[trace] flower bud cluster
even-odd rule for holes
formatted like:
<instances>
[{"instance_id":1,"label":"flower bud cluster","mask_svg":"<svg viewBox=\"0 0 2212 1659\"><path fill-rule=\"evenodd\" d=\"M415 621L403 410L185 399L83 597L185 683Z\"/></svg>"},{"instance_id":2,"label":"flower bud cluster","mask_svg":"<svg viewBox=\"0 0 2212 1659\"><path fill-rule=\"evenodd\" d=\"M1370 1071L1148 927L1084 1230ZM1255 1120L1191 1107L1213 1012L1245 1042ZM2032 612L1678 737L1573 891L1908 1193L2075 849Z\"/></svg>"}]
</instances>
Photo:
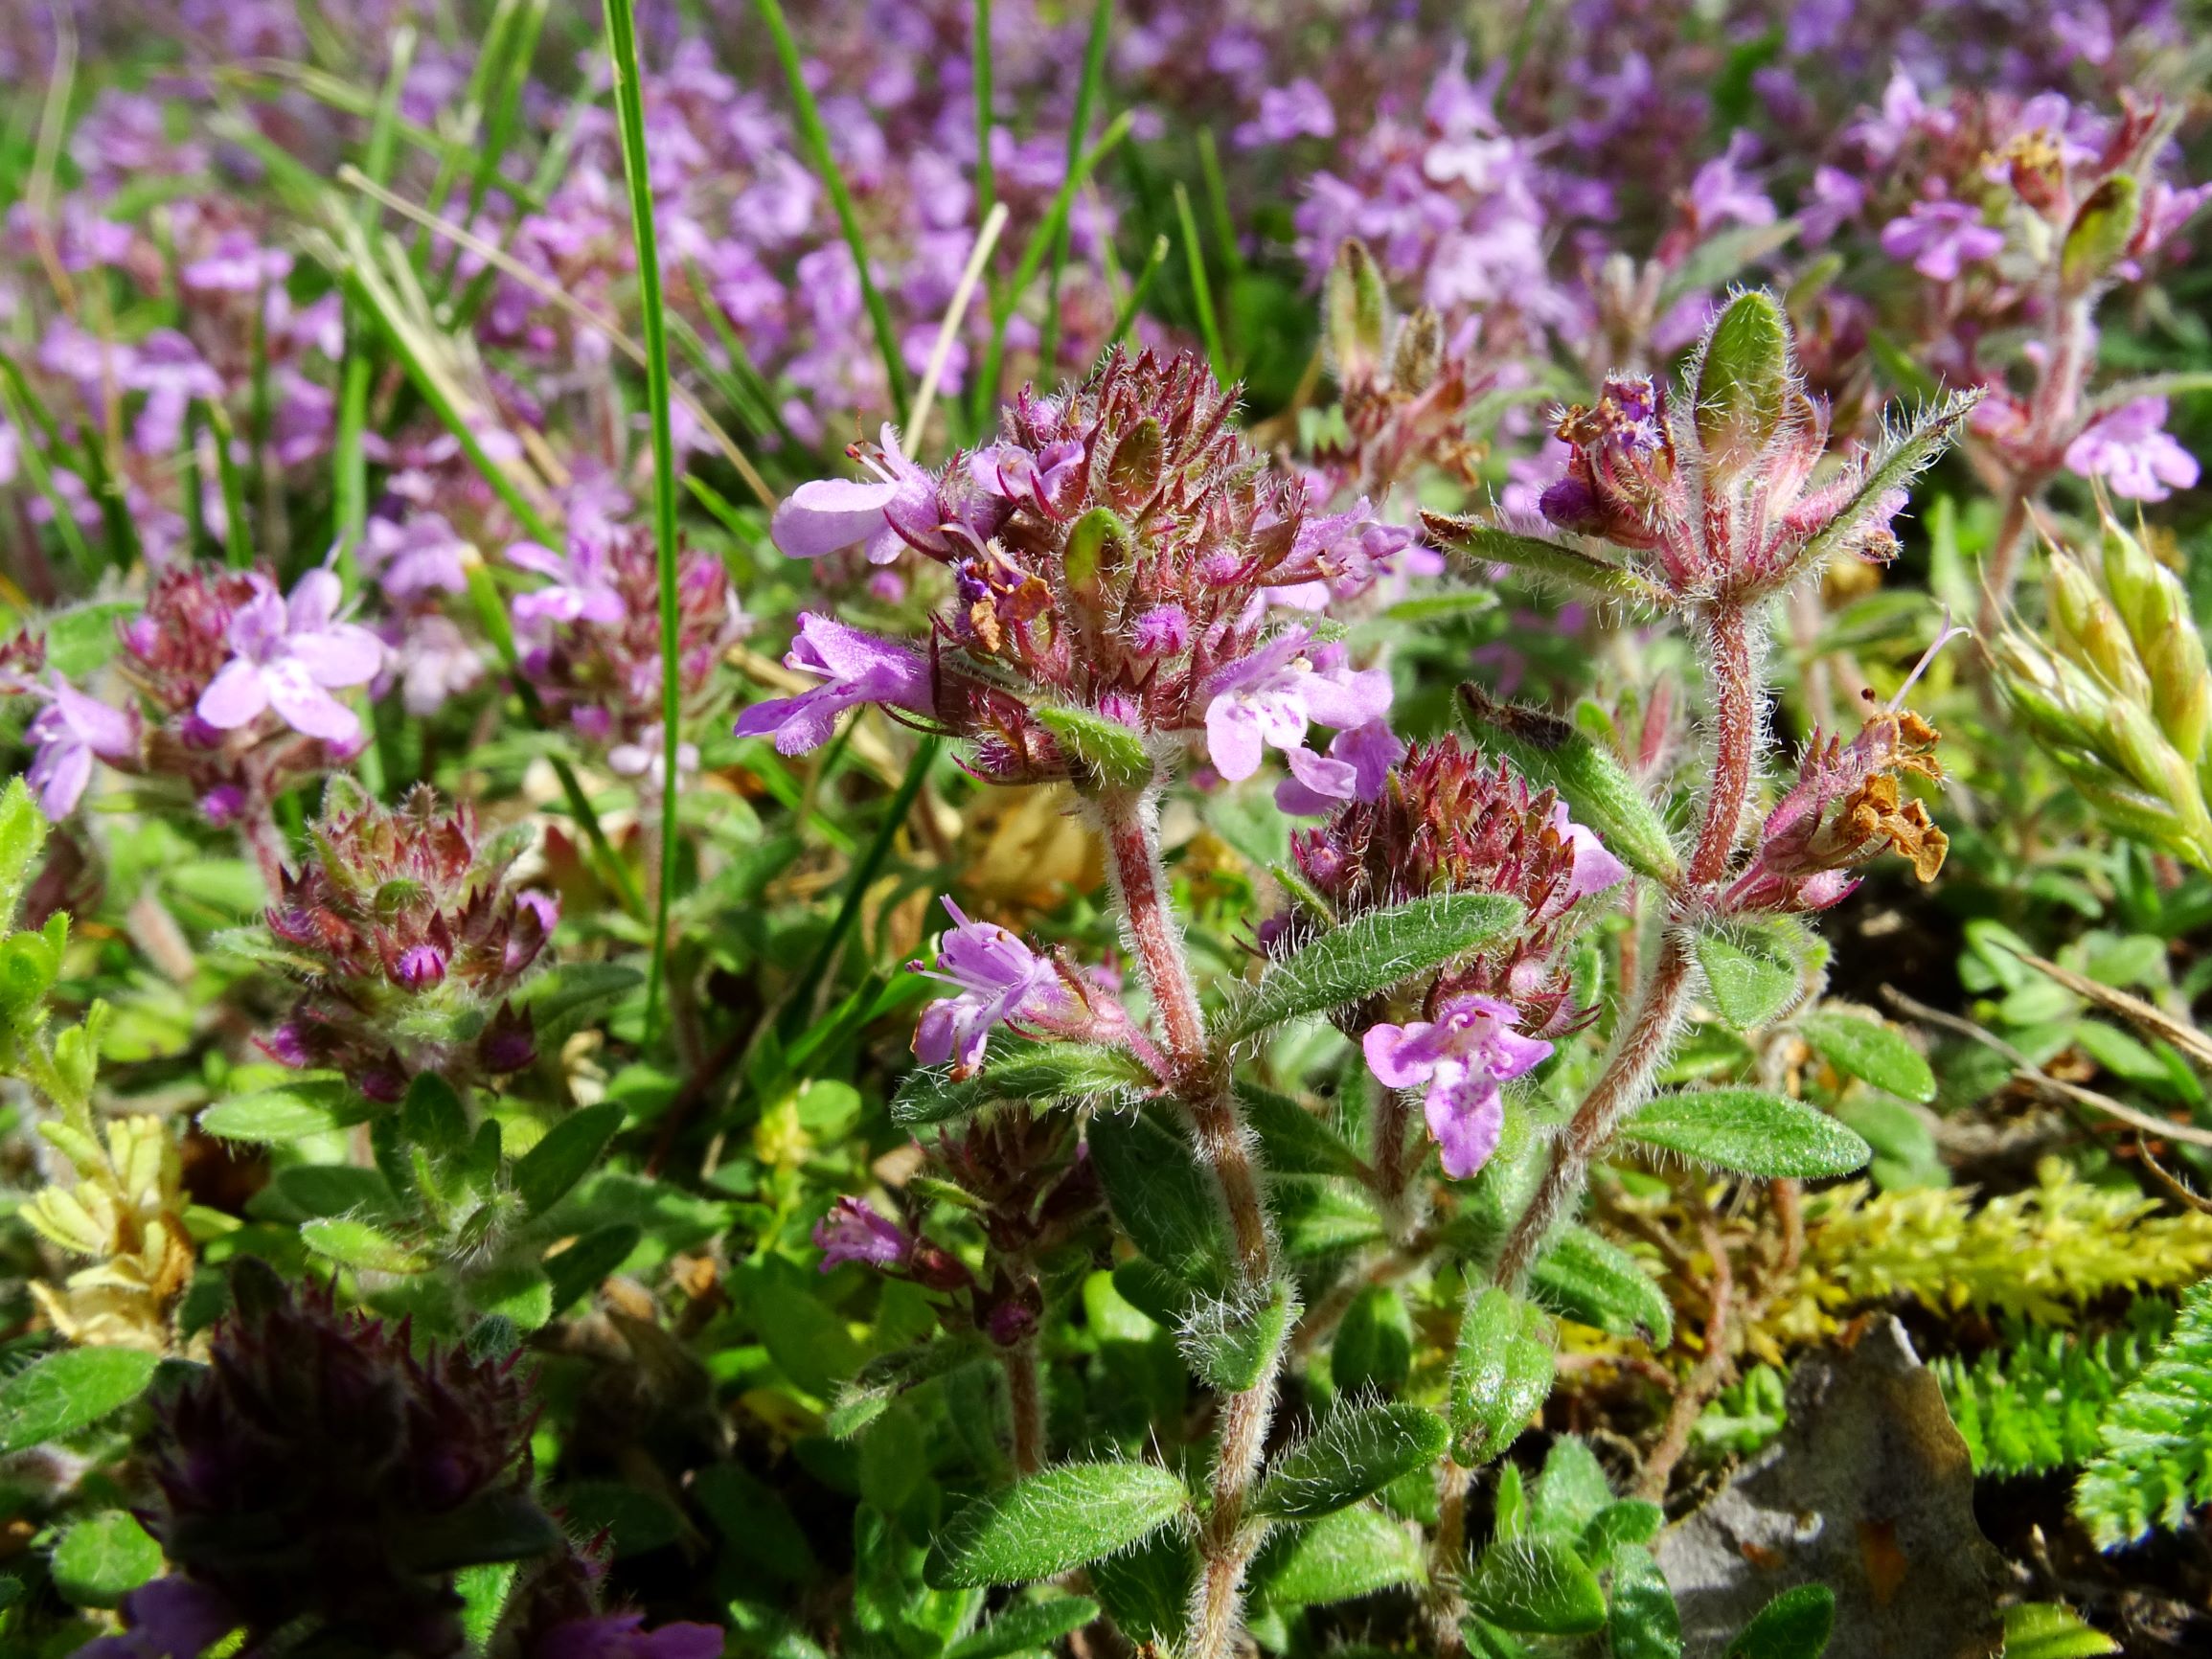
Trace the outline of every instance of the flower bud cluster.
<instances>
[{"instance_id":1,"label":"flower bud cluster","mask_svg":"<svg viewBox=\"0 0 2212 1659\"><path fill-rule=\"evenodd\" d=\"M2151 839L2201 868L2212 868L2212 698L2203 646L2181 580L2107 509L2102 510L2101 560L2096 574L2071 551L2054 545L2049 556L2047 625L2040 636L2018 625L2007 626L1993 649L1999 683L2017 715L2098 810L2124 831Z\"/></svg>"},{"instance_id":2,"label":"flower bud cluster","mask_svg":"<svg viewBox=\"0 0 2212 1659\"><path fill-rule=\"evenodd\" d=\"M512 888L506 873L522 847L513 835L485 837L467 803L447 810L428 785L419 785L398 808L386 807L335 782L312 835L315 855L298 874L285 871L282 892L265 915L270 931L307 985L288 1019L264 1045L285 1063L338 1068L372 1101L397 1102L413 1077L433 1070L461 1089L483 1075L513 1072L530 1063L536 1051L529 1018L508 1000L542 954L559 911L552 896Z\"/></svg>"},{"instance_id":3,"label":"flower bud cluster","mask_svg":"<svg viewBox=\"0 0 2212 1659\"><path fill-rule=\"evenodd\" d=\"M184 1221L186 1206L178 1150L160 1118L141 1114L108 1123L104 1145L64 1122L43 1122L39 1130L68 1161L78 1179L73 1188L57 1182L43 1190L20 1212L34 1231L71 1255L92 1259L92 1264L72 1273L60 1290L34 1280L30 1291L54 1328L72 1342L168 1353L172 1343L171 1312L194 1267L194 1249Z\"/></svg>"}]
</instances>

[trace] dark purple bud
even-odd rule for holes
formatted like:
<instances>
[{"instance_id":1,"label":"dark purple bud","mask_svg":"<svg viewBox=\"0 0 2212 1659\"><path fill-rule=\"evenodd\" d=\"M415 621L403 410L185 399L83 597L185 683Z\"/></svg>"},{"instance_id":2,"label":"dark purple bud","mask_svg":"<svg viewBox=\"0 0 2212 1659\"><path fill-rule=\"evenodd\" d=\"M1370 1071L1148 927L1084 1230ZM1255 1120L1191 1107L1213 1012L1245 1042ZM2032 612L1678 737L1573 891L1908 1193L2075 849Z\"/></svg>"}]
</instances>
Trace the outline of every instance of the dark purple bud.
<instances>
[{"instance_id":1,"label":"dark purple bud","mask_svg":"<svg viewBox=\"0 0 2212 1659\"><path fill-rule=\"evenodd\" d=\"M408 949L401 954L393 971L394 981L408 989L419 991L434 988L445 980L447 965L446 955L433 944L419 944Z\"/></svg>"},{"instance_id":2,"label":"dark purple bud","mask_svg":"<svg viewBox=\"0 0 2212 1659\"><path fill-rule=\"evenodd\" d=\"M236 821L245 806L245 792L237 784L221 784L211 788L199 799L198 806L208 824L217 828L227 828Z\"/></svg>"},{"instance_id":3,"label":"dark purple bud","mask_svg":"<svg viewBox=\"0 0 2212 1659\"><path fill-rule=\"evenodd\" d=\"M536 1057L536 1037L528 1016L514 1010L511 1004L503 1004L478 1040L477 1053L480 1063L490 1073L503 1074L520 1070L532 1064Z\"/></svg>"},{"instance_id":4,"label":"dark purple bud","mask_svg":"<svg viewBox=\"0 0 2212 1659\"><path fill-rule=\"evenodd\" d=\"M985 1319L985 1328L992 1340L1000 1347L1013 1347L1034 1335L1038 1325L1038 1316L1034 1310L1020 1302L1009 1301L992 1307Z\"/></svg>"}]
</instances>

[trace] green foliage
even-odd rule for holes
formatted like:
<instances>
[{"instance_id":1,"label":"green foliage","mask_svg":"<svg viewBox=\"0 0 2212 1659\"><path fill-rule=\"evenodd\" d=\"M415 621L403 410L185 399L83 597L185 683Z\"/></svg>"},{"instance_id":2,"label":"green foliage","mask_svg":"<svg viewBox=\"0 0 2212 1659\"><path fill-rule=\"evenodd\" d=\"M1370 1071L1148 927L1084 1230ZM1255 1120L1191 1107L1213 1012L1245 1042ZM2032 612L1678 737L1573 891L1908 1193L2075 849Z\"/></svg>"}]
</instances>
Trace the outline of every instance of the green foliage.
<instances>
[{"instance_id":1,"label":"green foliage","mask_svg":"<svg viewBox=\"0 0 2212 1659\"><path fill-rule=\"evenodd\" d=\"M2100 1449L2100 1422L2110 1402L2138 1375L2173 1319L2165 1305L2147 1301L2135 1305L2125 1328L2091 1336L2017 1327L2010 1346L1984 1352L1971 1362L1946 1357L1932 1363L1949 1409L1967 1444L1976 1472L2017 1476L2087 1463Z\"/></svg>"},{"instance_id":2,"label":"green foliage","mask_svg":"<svg viewBox=\"0 0 2212 1659\"><path fill-rule=\"evenodd\" d=\"M1820 1585L1803 1585L1779 1593L1730 1643L1722 1659L1819 1659L1828 1647L1836 1624L1836 1598L1832 1590Z\"/></svg>"},{"instance_id":3,"label":"green foliage","mask_svg":"<svg viewBox=\"0 0 2212 1659\"><path fill-rule=\"evenodd\" d=\"M1342 1407L1325 1418L1310 1437L1273 1460L1253 1500L1256 1514L1293 1520L1313 1519L1330 1514L1385 1488L1401 1477L1429 1466L1444 1451L1448 1437L1445 1423L1431 1412L1406 1404L1370 1407Z\"/></svg>"},{"instance_id":4,"label":"green foliage","mask_svg":"<svg viewBox=\"0 0 2212 1659\"><path fill-rule=\"evenodd\" d=\"M1451 1379L1450 1415L1453 1458L1469 1467L1479 1467L1512 1444L1550 1391L1555 1369L1549 1324L1538 1309L1494 1285L1473 1298L1463 1313L1457 1356Z\"/></svg>"},{"instance_id":5,"label":"green foliage","mask_svg":"<svg viewBox=\"0 0 2212 1659\"><path fill-rule=\"evenodd\" d=\"M1038 1579L1106 1557L1141 1541L1187 1509L1189 1500L1180 1480L1170 1470L1144 1464L1067 1463L1046 1469L995 1495L977 1499L956 1513L932 1549L925 1576L932 1588L980 1587Z\"/></svg>"},{"instance_id":6,"label":"green foliage","mask_svg":"<svg viewBox=\"0 0 2212 1659\"><path fill-rule=\"evenodd\" d=\"M158 1361L156 1354L130 1349L89 1347L53 1352L0 1384L0 1455L70 1436L104 1419L137 1398L151 1379Z\"/></svg>"},{"instance_id":7,"label":"green foliage","mask_svg":"<svg viewBox=\"0 0 2212 1659\"><path fill-rule=\"evenodd\" d=\"M1802 1102L1755 1089L1726 1088L1663 1096L1635 1110L1621 1126L1623 1137L1722 1170L1766 1177L1808 1178L1846 1174L1865 1166L1872 1152L1863 1140L1834 1119Z\"/></svg>"},{"instance_id":8,"label":"green foliage","mask_svg":"<svg viewBox=\"0 0 2212 1659\"><path fill-rule=\"evenodd\" d=\"M2142 1371L2108 1407L2099 1429L2099 1446L2075 1489L2074 1508L2101 1549L2111 1550L2141 1539L2155 1527L2178 1528L2192 1508L2212 1501L2212 1282L2195 1286L2184 1296L2172 1332Z\"/></svg>"}]
</instances>

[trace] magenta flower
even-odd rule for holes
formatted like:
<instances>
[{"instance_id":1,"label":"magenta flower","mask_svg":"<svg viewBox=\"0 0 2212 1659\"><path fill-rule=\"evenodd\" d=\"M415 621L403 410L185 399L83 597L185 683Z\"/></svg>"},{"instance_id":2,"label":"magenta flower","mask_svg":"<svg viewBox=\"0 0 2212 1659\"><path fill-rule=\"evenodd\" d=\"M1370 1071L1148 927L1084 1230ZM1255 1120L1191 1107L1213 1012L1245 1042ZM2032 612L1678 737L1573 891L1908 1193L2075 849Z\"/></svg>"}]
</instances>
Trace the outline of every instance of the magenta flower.
<instances>
[{"instance_id":1,"label":"magenta flower","mask_svg":"<svg viewBox=\"0 0 2212 1659\"><path fill-rule=\"evenodd\" d=\"M1779 215L1773 201L1751 182L1743 170L1758 149L1757 141L1749 131L1735 130L1724 152L1701 166L1693 178L1687 194L1698 226L1706 232L1731 221L1750 226L1774 224Z\"/></svg>"},{"instance_id":2,"label":"magenta flower","mask_svg":"<svg viewBox=\"0 0 2212 1659\"><path fill-rule=\"evenodd\" d=\"M1387 1087L1403 1088L1425 1082L1425 1116L1447 1174L1455 1179L1471 1178L1483 1167L1499 1143L1503 1120L1500 1085L1521 1076L1553 1054L1552 1043L1517 1033L1518 1012L1509 1004L1488 995L1465 994L1449 998L1439 1010L1436 1021L1375 1025L1362 1037L1362 1048L1373 1075Z\"/></svg>"},{"instance_id":3,"label":"magenta flower","mask_svg":"<svg viewBox=\"0 0 2212 1659\"><path fill-rule=\"evenodd\" d=\"M784 662L793 670L820 676L826 683L791 697L764 700L742 711L735 730L740 737L774 736L777 751L787 756L805 752L829 740L837 714L862 703L880 703L925 715L932 709L930 666L919 651L854 628L817 613L802 613L799 633Z\"/></svg>"},{"instance_id":4,"label":"magenta flower","mask_svg":"<svg viewBox=\"0 0 2212 1659\"><path fill-rule=\"evenodd\" d=\"M121 760L135 756L139 743L135 717L77 691L57 676L46 707L32 722L26 735L37 751L26 774L26 782L38 795L41 809L50 820L58 821L74 810L89 782L94 759Z\"/></svg>"},{"instance_id":5,"label":"magenta flower","mask_svg":"<svg viewBox=\"0 0 2212 1659\"><path fill-rule=\"evenodd\" d=\"M718 1625L690 1622L668 1623L650 1630L644 1629L642 1612L605 1613L568 1621L545 1630L530 1647L524 1659L718 1659L725 1648L724 1631Z\"/></svg>"},{"instance_id":6,"label":"magenta flower","mask_svg":"<svg viewBox=\"0 0 2212 1659\"><path fill-rule=\"evenodd\" d=\"M891 563L906 545L886 515L886 510L900 504L928 511L934 502L935 487L928 473L902 456L896 429L886 424L881 430L879 451L858 455L875 477L871 480L818 479L802 485L779 504L770 521L771 540L787 557L815 558L864 543L870 563Z\"/></svg>"},{"instance_id":7,"label":"magenta flower","mask_svg":"<svg viewBox=\"0 0 2212 1659\"><path fill-rule=\"evenodd\" d=\"M361 735L355 714L329 692L372 681L383 665L384 645L367 627L332 621L343 589L335 573L320 568L304 575L286 602L264 577L254 577L255 594L232 616L225 638L234 655L200 695L195 710L200 718L220 731L243 728L271 707L294 730L330 742L350 744Z\"/></svg>"},{"instance_id":8,"label":"magenta flower","mask_svg":"<svg viewBox=\"0 0 2212 1659\"><path fill-rule=\"evenodd\" d=\"M1603 845L1595 830L1571 821L1565 802L1555 803L1550 825L1567 848L1573 860L1568 884L1570 898L1576 899L1608 889L1629 877L1628 868Z\"/></svg>"},{"instance_id":9,"label":"magenta flower","mask_svg":"<svg viewBox=\"0 0 2212 1659\"><path fill-rule=\"evenodd\" d=\"M847 1262L855 1261L878 1268L888 1268L905 1261L916 1242L904 1230L874 1209L866 1200L850 1196L839 1196L811 1231L812 1242L825 1253L819 1270L825 1274Z\"/></svg>"},{"instance_id":10,"label":"magenta flower","mask_svg":"<svg viewBox=\"0 0 2212 1659\"><path fill-rule=\"evenodd\" d=\"M1208 746L1216 770L1232 783L1257 772L1266 745L1288 751L1303 749L1308 726L1316 723L1347 731L1383 719L1392 702L1391 680L1385 669L1352 670L1344 665L1341 646L1314 646L1310 631L1296 629L1281 634L1256 651L1214 675L1205 689L1210 698L1204 714Z\"/></svg>"},{"instance_id":11,"label":"magenta flower","mask_svg":"<svg viewBox=\"0 0 2212 1659\"><path fill-rule=\"evenodd\" d=\"M1265 87L1260 93L1257 118L1239 126L1234 136L1240 148L1290 142L1301 137L1330 138L1335 135L1336 127L1332 104L1326 93L1312 80L1302 77L1282 87Z\"/></svg>"},{"instance_id":12,"label":"magenta flower","mask_svg":"<svg viewBox=\"0 0 2212 1659\"><path fill-rule=\"evenodd\" d=\"M1917 272L1932 281L1947 282L1958 279L1965 265L1994 257L2004 247L2003 232L1981 222L1978 211L1970 204L1949 200L1916 201L1906 216L1889 221L1881 231L1881 247L1890 258L1909 261Z\"/></svg>"},{"instance_id":13,"label":"magenta flower","mask_svg":"<svg viewBox=\"0 0 2212 1659\"><path fill-rule=\"evenodd\" d=\"M2169 405L2163 397L2140 398L2098 417L2070 443L2064 458L2068 468L2087 477L2103 477L2113 493L2132 500L2164 501L2173 489L2193 488L2200 477L2199 462L2162 428Z\"/></svg>"},{"instance_id":14,"label":"magenta flower","mask_svg":"<svg viewBox=\"0 0 2212 1659\"><path fill-rule=\"evenodd\" d=\"M914 1036L914 1053L924 1065L953 1064L955 1076L967 1076L983 1062L991 1027L1023 1018L1049 1018L1064 1011L1069 995L1053 964L1002 926L971 921L950 898L942 900L956 925L940 939L936 968L924 970L917 961L909 968L959 988L958 994L933 1002L924 1011Z\"/></svg>"},{"instance_id":15,"label":"magenta flower","mask_svg":"<svg viewBox=\"0 0 2212 1659\"><path fill-rule=\"evenodd\" d=\"M1277 786L1275 798L1278 808L1290 815L1311 816L1328 811L1345 802L1378 800L1390 771L1407 752L1407 745L1380 719L1341 732L1332 740L1327 758L1301 747L1287 751L1286 758L1291 776Z\"/></svg>"},{"instance_id":16,"label":"magenta flower","mask_svg":"<svg viewBox=\"0 0 2212 1659\"><path fill-rule=\"evenodd\" d=\"M620 624L626 615L620 593L613 587L606 546L596 536L573 536L566 556L531 540L514 543L506 550L508 562L550 579L551 585L514 598L512 608L516 622L524 625L583 622L604 625Z\"/></svg>"}]
</instances>

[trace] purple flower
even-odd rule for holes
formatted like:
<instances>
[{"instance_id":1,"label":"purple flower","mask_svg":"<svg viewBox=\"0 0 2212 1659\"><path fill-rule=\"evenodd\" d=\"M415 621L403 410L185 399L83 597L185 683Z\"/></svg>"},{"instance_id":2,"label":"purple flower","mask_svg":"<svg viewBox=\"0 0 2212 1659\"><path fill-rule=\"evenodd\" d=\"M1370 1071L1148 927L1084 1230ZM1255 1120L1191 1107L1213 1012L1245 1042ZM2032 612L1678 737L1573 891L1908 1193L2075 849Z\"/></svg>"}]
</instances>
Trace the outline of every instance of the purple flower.
<instances>
[{"instance_id":1,"label":"purple flower","mask_svg":"<svg viewBox=\"0 0 2212 1659\"><path fill-rule=\"evenodd\" d=\"M1562 801L1555 803L1550 824L1571 853L1573 862L1568 883L1569 897L1574 900L1610 888L1629 876L1629 869L1604 847L1595 831L1570 820L1566 804Z\"/></svg>"},{"instance_id":2,"label":"purple flower","mask_svg":"<svg viewBox=\"0 0 2212 1659\"><path fill-rule=\"evenodd\" d=\"M1301 747L1287 751L1286 760L1292 776L1279 784L1275 796L1278 808L1290 815L1309 816L1325 812L1347 801L1373 801L1380 797L1390 770L1405 754L1408 746L1380 719L1342 732L1333 739L1326 759Z\"/></svg>"},{"instance_id":3,"label":"purple flower","mask_svg":"<svg viewBox=\"0 0 2212 1659\"><path fill-rule=\"evenodd\" d=\"M78 1659L194 1659L225 1637L241 1623L223 1596L215 1590L175 1575L151 1580L125 1597L120 1608L128 1625L125 1633L102 1637L78 1650Z\"/></svg>"},{"instance_id":4,"label":"purple flower","mask_svg":"<svg viewBox=\"0 0 2212 1659\"><path fill-rule=\"evenodd\" d=\"M851 627L818 613L802 613L799 633L785 660L787 668L820 676L826 683L791 697L764 700L742 711L735 730L740 737L774 735L778 753L791 755L806 752L829 740L837 714L859 703L880 703L926 715L932 708L930 669L926 660L916 650Z\"/></svg>"},{"instance_id":5,"label":"purple flower","mask_svg":"<svg viewBox=\"0 0 2212 1659\"><path fill-rule=\"evenodd\" d=\"M57 676L46 707L32 722L26 736L37 750L25 780L38 795L41 808L50 820L58 821L74 810L89 782L94 759L121 760L136 755L138 735L134 716L76 691Z\"/></svg>"},{"instance_id":6,"label":"purple flower","mask_svg":"<svg viewBox=\"0 0 2212 1659\"><path fill-rule=\"evenodd\" d=\"M1448 999L1435 1021L1375 1025L1362 1037L1362 1048L1373 1075L1387 1087L1403 1088L1425 1082L1425 1114L1431 1136L1438 1142L1445 1173L1455 1179L1469 1179L1481 1169L1497 1146L1503 1124L1501 1084L1519 1077L1553 1054L1551 1042L1518 1034L1518 1012L1509 1004L1490 996L1464 994Z\"/></svg>"},{"instance_id":7,"label":"purple flower","mask_svg":"<svg viewBox=\"0 0 2212 1659\"><path fill-rule=\"evenodd\" d=\"M530 1647L525 1659L719 1659L725 1645L723 1630L716 1625L697 1623L670 1623L649 1631L642 1628L644 1614L637 1612L606 1613L564 1622L544 1631Z\"/></svg>"},{"instance_id":8,"label":"purple flower","mask_svg":"<svg viewBox=\"0 0 2212 1659\"><path fill-rule=\"evenodd\" d=\"M384 646L367 628L331 620L343 591L338 577L327 569L315 569L300 579L287 603L265 578L254 578L255 596L239 608L228 625L227 642L235 654L200 695L195 712L209 725L224 731L244 727L269 708L297 731L333 743L352 743L361 735L355 714L330 694L330 689L360 685L374 678L383 665Z\"/></svg>"},{"instance_id":9,"label":"purple flower","mask_svg":"<svg viewBox=\"0 0 2212 1659\"><path fill-rule=\"evenodd\" d=\"M942 900L956 925L940 939L936 969L924 969L917 961L909 968L959 988L959 994L933 1002L924 1010L914 1035L914 1052L924 1066L952 1062L957 1076L971 1073L983 1060L992 1026L1022 1018L1049 1018L1061 1011L1069 996L1052 963L1004 927L970 920L950 898Z\"/></svg>"},{"instance_id":10,"label":"purple flower","mask_svg":"<svg viewBox=\"0 0 2212 1659\"><path fill-rule=\"evenodd\" d=\"M2087 477L2103 477L2113 493L2131 499L2152 501L2166 500L2173 488L2189 489L2199 481L2200 464L2162 428L2169 405L2163 397L2137 398L2099 416L2070 443L2064 458L2068 468Z\"/></svg>"},{"instance_id":11,"label":"purple flower","mask_svg":"<svg viewBox=\"0 0 2212 1659\"><path fill-rule=\"evenodd\" d=\"M889 1268L906 1261L916 1240L897 1224L881 1215L863 1199L840 1195L812 1230L812 1242L825 1253L819 1270L826 1274L843 1263L855 1261L878 1268Z\"/></svg>"},{"instance_id":12,"label":"purple flower","mask_svg":"<svg viewBox=\"0 0 2212 1659\"><path fill-rule=\"evenodd\" d=\"M1352 670L1344 666L1340 646L1314 647L1309 630L1295 629L1280 635L1249 656L1220 671L1209 682L1205 721L1209 750L1217 771L1231 783L1249 777L1258 769L1266 744L1287 751L1303 749L1308 725L1317 723L1347 731L1384 718L1392 701L1391 678L1385 669Z\"/></svg>"},{"instance_id":13,"label":"purple flower","mask_svg":"<svg viewBox=\"0 0 2212 1659\"><path fill-rule=\"evenodd\" d=\"M424 943L410 947L401 954L393 971L395 981L407 989L417 991L432 989L444 980L447 966L445 953L433 944Z\"/></svg>"},{"instance_id":14,"label":"purple flower","mask_svg":"<svg viewBox=\"0 0 2212 1659\"><path fill-rule=\"evenodd\" d=\"M1774 223L1779 216L1773 201L1752 184L1743 170L1757 149L1757 141L1749 131L1739 129L1732 135L1724 152L1701 166L1689 186L1689 200L1699 227L1707 232L1729 220L1755 227Z\"/></svg>"},{"instance_id":15,"label":"purple flower","mask_svg":"<svg viewBox=\"0 0 2212 1659\"><path fill-rule=\"evenodd\" d=\"M870 563L884 564L895 559L905 544L885 514L894 504L931 511L936 488L926 472L902 457L896 429L886 424L881 430L879 454L861 455L861 461L876 476L873 481L832 479L806 482L783 500L771 517L770 534L774 546L790 557L815 558L862 543Z\"/></svg>"},{"instance_id":16,"label":"purple flower","mask_svg":"<svg viewBox=\"0 0 2212 1659\"><path fill-rule=\"evenodd\" d=\"M1336 128L1333 108L1326 93L1312 80L1302 77L1282 87L1266 87L1260 93L1257 119L1240 125L1234 137L1241 148L1285 143L1306 136L1328 138L1334 136Z\"/></svg>"},{"instance_id":17,"label":"purple flower","mask_svg":"<svg viewBox=\"0 0 2212 1659\"><path fill-rule=\"evenodd\" d=\"M977 486L992 495L1020 504L1031 504L1049 515L1060 516L1063 505L1079 495L1085 481L1086 451L1083 442L1071 439L1055 442L1037 454L1015 443L1003 443L976 452L969 462L969 476Z\"/></svg>"},{"instance_id":18,"label":"purple flower","mask_svg":"<svg viewBox=\"0 0 2212 1659\"><path fill-rule=\"evenodd\" d=\"M1799 210L1800 237L1810 246L1828 241L1845 222L1855 217L1865 204L1866 187L1862 181L1837 168L1823 165L1815 169L1807 200Z\"/></svg>"},{"instance_id":19,"label":"purple flower","mask_svg":"<svg viewBox=\"0 0 2212 1659\"><path fill-rule=\"evenodd\" d=\"M625 613L621 596L611 583L610 562L605 546L597 537L572 535L569 552L563 555L534 541L513 543L505 552L508 562L551 579L552 585L515 597L512 606L516 622L524 625L586 622L611 625L623 622Z\"/></svg>"},{"instance_id":20,"label":"purple flower","mask_svg":"<svg viewBox=\"0 0 2212 1659\"><path fill-rule=\"evenodd\" d=\"M364 572L374 575L386 597L402 602L437 592L462 592L467 586L466 563L474 551L440 513L426 511L412 514L403 522L381 516L369 519L359 554Z\"/></svg>"},{"instance_id":21,"label":"purple flower","mask_svg":"<svg viewBox=\"0 0 2212 1659\"><path fill-rule=\"evenodd\" d=\"M1969 204L1946 199L1915 202L1907 216L1889 221L1881 231L1881 247L1890 258L1910 261L1915 270L1931 281L1946 282L1957 279L1965 265L1994 257L2004 247L2004 233L1982 223L1978 211Z\"/></svg>"}]
</instances>

